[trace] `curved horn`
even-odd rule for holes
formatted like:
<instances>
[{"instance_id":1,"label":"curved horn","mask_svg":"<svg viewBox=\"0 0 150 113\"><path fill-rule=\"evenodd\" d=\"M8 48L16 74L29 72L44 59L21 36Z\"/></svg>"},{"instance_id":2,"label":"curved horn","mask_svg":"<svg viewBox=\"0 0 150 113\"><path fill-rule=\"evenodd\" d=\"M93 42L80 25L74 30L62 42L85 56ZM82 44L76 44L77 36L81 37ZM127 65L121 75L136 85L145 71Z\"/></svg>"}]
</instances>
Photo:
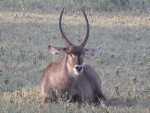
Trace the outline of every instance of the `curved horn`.
<instances>
[{"instance_id":1,"label":"curved horn","mask_svg":"<svg viewBox=\"0 0 150 113\"><path fill-rule=\"evenodd\" d=\"M61 37L67 45L69 47L71 45L73 45L67 38L64 33L62 29L62 27L61 22L63 13L65 8L64 7L60 15L59 22L59 28L61 35Z\"/></svg>"},{"instance_id":2,"label":"curved horn","mask_svg":"<svg viewBox=\"0 0 150 113\"><path fill-rule=\"evenodd\" d=\"M85 37L81 43L81 44L84 48L86 44L89 36L89 23L86 15L83 9L81 9L85 18L86 22L86 33Z\"/></svg>"}]
</instances>

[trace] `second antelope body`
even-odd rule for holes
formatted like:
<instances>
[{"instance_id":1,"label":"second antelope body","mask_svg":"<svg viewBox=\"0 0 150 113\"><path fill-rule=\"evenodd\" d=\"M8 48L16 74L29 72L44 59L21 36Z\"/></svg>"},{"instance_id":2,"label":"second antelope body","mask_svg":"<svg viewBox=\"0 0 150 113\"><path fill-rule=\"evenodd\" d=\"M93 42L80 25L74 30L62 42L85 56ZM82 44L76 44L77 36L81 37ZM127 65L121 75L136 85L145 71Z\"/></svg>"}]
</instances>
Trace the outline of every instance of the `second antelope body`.
<instances>
[{"instance_id":1,"label":"second antelope body","mask_svg":"<svg viewBox=\"0 0 150 113\"><path fill-rule=\"evenodd\" d=\"M41 96L45 98L45 100L56 100L57 98L55 93L55 89L63 93L67 92L69 98L70 96L72 101L83 102L89 100L93 100L91 101L96 102L100 100L106 100L101 87L102 86L101 81L98 75L94 69L89 65L87 64L83 64L83 61L84 55L89 55L93 56L100 49L88 49L84 48L88 39L89 35L89 25L87 17L84 11L82 10L84 16L86 21L86 33L85 37L79 46L76 46L71 43L67 38L64 33L62 29L61 22L64 9L63 9L60 16L59 23L59 27L61 35L61 37L66 44L68 46L63 48L61 47L55 47L49 46L50 50L51 50L52 54L59 55L63 56L62 57L61 61L57 63L54 62L50 64L49 65L46 69L45 72L42 77L41 88Z\"/></svg>"}]
</instances>

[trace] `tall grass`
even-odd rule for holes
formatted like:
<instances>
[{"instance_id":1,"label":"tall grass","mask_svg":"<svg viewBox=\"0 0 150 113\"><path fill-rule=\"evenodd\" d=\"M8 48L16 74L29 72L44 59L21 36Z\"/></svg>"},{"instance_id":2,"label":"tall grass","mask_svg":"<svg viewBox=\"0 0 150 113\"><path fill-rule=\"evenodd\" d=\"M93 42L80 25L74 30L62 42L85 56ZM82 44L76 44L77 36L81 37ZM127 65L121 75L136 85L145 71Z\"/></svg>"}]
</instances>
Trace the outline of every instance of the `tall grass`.
<instances>
[{"instance_id":1,"label":"tall grass","mask_svg":"<svg viewBox=\"0 0 150 113\"><path fill-rule=\"evenodd\" d=\"M10 9L16 11L22 11L24 15L25 11L35 11L48 12L51 10L55 10L62 9L62 7L66 7L68 9L72 10L74 6L74 8L78 8L82 7L87 9L85 10L89 10L106 11L120 11L124 10L133 11L150 11L150 1L148 0L8 0L10 1L2 0L4 1L0 1L1 3L0 7L1 5L2 9L0 10L8 10Z\"/></svg>"},{"instance_id":2,"label":"tall grass","mask_svg":"<svg viewBox=\"0 0 150 113\"><path fill-rule=\"evenodd\" d=\"M126 112L133 113L149 113L150 83L149 85L150 77L150 37L150 23L148 13L133 13L125 12L127 13L117 12L118 13L110 12L94 12L90 15L88 15L90 26L90 36L86 47L102 47L102 50L100 54L93 58L85 58L86 62L94 67L102 79L104 93L108 99L108 101L100 106L95 107L90 105L83 105L80 109L76 103L69 103L60 98L57 102L50 102L45 105L39 95L41 78L47 65L57 59L51 55L46 45L59 46L63 46L58 30L58 21L59 15L57 15L58 11L56 11L50 14L28 13L27 16L21 16L21 13L17 12L13 13L7 12L0 12L1 19L0 24L0 112L9 113L16 112L23 113L41 112L48 113L48 112L55 113L68 113L72 112L79 113L92 113L90 112L99 113L117 112L126 113ZM85 32L85 27L84 25L85 21L83 17L77 13L71 15L67 13L63 19L63 27L68 38L74 43L81 39Z\"/></svg>"},{"instance_id":3,"label":"tall grass","mask_svg":"<svg viewBox=\"0 0 150 113\"><path fill-rule=\"evenodd\" d=\"M150 42L150 20L148 11L150 6L148 0L73 0L1 0L0 3L0 113L79 113L128 113L149 113L150 93ZM58 22L60 11L64 5L69 11L63 16L63 27L68 38L74 43L78 44L84 35L85 31L85 19L80 15L82 11L77 11L73 15L73 11L83 6L86 10L90 25L90 36L86 47L102 47L101 53L92 58L86 57L84 61L93 66L98 73L102 80L104 93L108 99L108 101L98 106L89 105L85 103L79 108L77 103L70 103L65 100L66 98L61 98L61 94L57 102L50 102L44 105L42 98L39 97L41 77L45 69L49 63L58 59L52 55L47 47L49 44L53 46L63 46L63 43L58 32ZM134 12L125 11L124 13L123 10L129 10ZM100 13L99 11L105 11ZM138 11L144 11L141 13Z\"/></svg>"}]
</instances>

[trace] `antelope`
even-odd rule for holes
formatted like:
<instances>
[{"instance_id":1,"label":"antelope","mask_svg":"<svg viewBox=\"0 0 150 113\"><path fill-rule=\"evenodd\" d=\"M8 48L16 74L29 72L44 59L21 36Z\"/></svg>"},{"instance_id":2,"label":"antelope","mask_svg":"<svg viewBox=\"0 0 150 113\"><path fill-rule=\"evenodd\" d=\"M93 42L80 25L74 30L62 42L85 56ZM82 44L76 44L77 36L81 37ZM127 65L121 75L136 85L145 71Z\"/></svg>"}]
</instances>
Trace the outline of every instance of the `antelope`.
<instances>
[{"instance_id":1,"label":"antelope","mask_svg":"<svg viewBox=\"0 0 150 113\"><path fill-rule=\"evenodd\" d=\"M55 92L57 90L63 93L67 92L68 96L72 101L83 102L89 100L96 101L103 100L105 101L106 99L102 91L101 85L101 80L95 70L91 66L87 64L83 64L83 61L84 55L88 55L92 56L100 50L100 48L98 49L93 49L95 48L90 49L84 48L88 40L89 34L89 24L88 19L83 9L81 9L86 22L86 32L85 37L81 43L81 44L77 46L71 43L65 35L62 29L61 20L62 22L62 16L64 11L64 7L60 14L59 23L59 28L62 40L64 41L67 46L68 47L57 47L49 46L50 51L55 55L59 55L63 57L62 58L61 61L56 63L54 62L50 64L49 65L46 69L45 72L42 77L41 86L41 96L45 98L45 100L56 100L57 98Z\"/></svg>"}]
</instances>

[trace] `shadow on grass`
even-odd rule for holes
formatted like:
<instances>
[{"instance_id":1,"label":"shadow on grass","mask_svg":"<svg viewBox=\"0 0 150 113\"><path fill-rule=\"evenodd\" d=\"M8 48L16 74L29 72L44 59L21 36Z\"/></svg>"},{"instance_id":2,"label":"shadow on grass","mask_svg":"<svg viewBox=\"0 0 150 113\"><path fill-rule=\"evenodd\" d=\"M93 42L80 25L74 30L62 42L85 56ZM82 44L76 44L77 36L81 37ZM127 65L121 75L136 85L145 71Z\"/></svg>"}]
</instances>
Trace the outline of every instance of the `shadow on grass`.
<instances>
[{"instance_id":1,"label":"shadow on grass","mask_svg":"<svg viewBox=\"0 0 150 113\"><path fill-rule=\"evenodd\" d=\"M106 106L109 107L111 106L112 107L129 107L136 106L138 104L138 100L135 98L128 98L130 97L124 98L119 98L115 97L117 98L112 98L108 100L107 99Z\"/></svg>"}]
</instances>

